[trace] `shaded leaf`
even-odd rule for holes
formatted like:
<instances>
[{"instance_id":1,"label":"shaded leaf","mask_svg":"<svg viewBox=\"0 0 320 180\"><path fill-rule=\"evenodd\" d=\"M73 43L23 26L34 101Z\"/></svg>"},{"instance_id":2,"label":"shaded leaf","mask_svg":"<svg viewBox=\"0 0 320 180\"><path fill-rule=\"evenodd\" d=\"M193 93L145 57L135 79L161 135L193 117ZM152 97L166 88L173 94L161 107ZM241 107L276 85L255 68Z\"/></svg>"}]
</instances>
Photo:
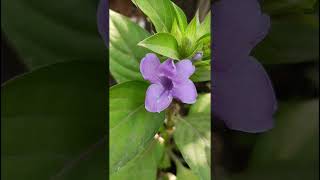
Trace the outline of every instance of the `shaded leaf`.
<instances>
[{"instance_id":1,"label":"shaded leaf","mask_svg":"<svg viewBox=\"0 0 320 180\"><path fill-rule=\"evenodd\" d=\"M278 1L270 0L265 0L263 1L262 2L262 6L263 10L267 12L269 14L275 15L279 14L298 13L309 11L314 9L314 6L317 1L318 0L276 0Z\"/></svg>"},{"instance_id":2,"label":"shaded leaf","mask_svg":"<svg viewBox=\"0 0 320 180\"><path fill-rule=\"evenodd\" d=\"M56 1L42 0L35 0L31 1L21 0L5 0L1 2L1 11L2 29L9 40L22 58L29 69L33 69L37 67L64 61L84 60L91 61L105 61L106 51L103 41L99 35L97 30L96 19L96 12L98 1L60 0Z\"/></svg>"},{"instance_id":3,"label":"shaded leaf","mask_svg":"<svg viewBox=\"0 0 320 180\"><path fill-rule=\"evenodd\" d=\"M49 179L54 177L57 179L77 179L81 180L90 179L94 177L104 180L107 176L105 172L106 168L106 154L100 152L106 152L106 135L107 131L105 127L106 119L107 79L105 73L105 63L88 62L78 62L60 63L38 69L9 81L2 86L1 91L1 143L2 171L1 178L9 180L24 179ZM85 174L82 170L86 169Z\"/></svg>"},{"instance_id":4,"label":"shaded leaf","mask_svg":"<svg viewBox=\"0 0 320 180\"><path fill-rule=\"evenodd\" d=\"M319 25L317 17L314 15L291 15L289 16L278 17L271 20L272 23L270 31L266 39L259 44L254 51L254 56L258 58L262 63L269 64L296 63L311 61L316 61L319 56Z\"/></svg>"},{"instance_id":5,"label":"shaded leaf","mask_svg":"<svg viewBox=\"0 0 320 180\"><path fill-rule=\"evenodd\" d=\"M307 161L318 159L318 154L319 148L318 149L319 112L319 105L318 100L313 100L311 101L281 104L276 117L276 127L267 133L260 139L254 152L253 159L251 163L253 167L260 165L265 165L280 161L288 162L291 161Z\"/></svg>"},{"instance_id":6,"label":"shaded leaf","mask_svg":"<svg viewBox=\"0 0 320 180\"><path fill-rule=\"evenodd\" d=\"M275 128L261 136L255 148L247 171L238 175L233 176L231 179L238 179L253 180L258 179L267 180L272 179L276 180L289 179L295 180L306 179L319 179L319 134L319 103L318 99L311 100L302 102L296 102L280 103L280 107L277 115Z\"/></svg>"}]
</instances>

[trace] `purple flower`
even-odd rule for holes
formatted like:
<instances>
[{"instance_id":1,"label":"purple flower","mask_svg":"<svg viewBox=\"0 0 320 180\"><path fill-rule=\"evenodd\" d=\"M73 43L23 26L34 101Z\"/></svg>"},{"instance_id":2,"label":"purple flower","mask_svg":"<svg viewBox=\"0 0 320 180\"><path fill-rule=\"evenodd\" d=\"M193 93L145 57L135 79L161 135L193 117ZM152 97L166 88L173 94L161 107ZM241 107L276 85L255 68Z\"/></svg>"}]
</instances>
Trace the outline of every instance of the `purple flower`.
<instances>
[{"instance_id":1,"label":"purple flower","mask_svg":"<svg viewBox=\"0 0 320 180\"><path fill-rule=\"evenodd\" d=\"M140 66L140 70L142 75L144 79L149 81L152 83L147 90L146 94L145 103L145 108L150 112L160 112L167 108L171 103L174 98L179 100L184 103L193 104L196 100L197 95L197 91L193 82L188 78L195 72L195 68L190 60L181 60L175 64L172 59L168 59L161 64L160 61L155 54L149 53L141 60Z\"/></svg>"},{"instance_id":2,"label":"purple flower","mask_svg":"<svg viewBox=\"0 0 320 180\"><path fill-rule=\"evenodd\" d=\"M214 3L212 8L213 12L212 26L213 30L213 69L212 85L213 101L213 115L218 119L223 120L227 127L236 130L251 132L261 132L269 129L273 127L273 114L276 110L277 106L276 98L270 81L267 74L261 64L254 58L249 55L252 48L258 44L267 34L270 24L269 17L261 13L258 0L221 0Z\"/></svg>"}]
</instances>

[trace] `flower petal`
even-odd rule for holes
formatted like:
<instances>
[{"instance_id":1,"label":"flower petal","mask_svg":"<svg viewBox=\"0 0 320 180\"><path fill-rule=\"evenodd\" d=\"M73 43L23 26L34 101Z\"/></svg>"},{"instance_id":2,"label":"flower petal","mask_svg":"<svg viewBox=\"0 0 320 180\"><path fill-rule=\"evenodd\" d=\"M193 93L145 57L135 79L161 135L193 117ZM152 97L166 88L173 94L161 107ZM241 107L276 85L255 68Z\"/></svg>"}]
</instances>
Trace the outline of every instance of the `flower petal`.
<instances>
[{"instance_id":1,"label":"flower petal","mask_svg":"<svg viewBox=\"0 0 320 180\"><path fill-rule=\"evenodd\" d=\"M219 70L223 70L228 69L235 61L239 61L237 57L244 57L248 56L253 47L260 41L265 37L269 29L270 23L269 17L262 13L260 7L258 0L224 0L213 3L213 19L212 23L213 33L213 58L218 60L213 63L213 69Z\"/></svg>"},{"instance_id":2,"label":"flower petal","mask_svg":"<svg viewBox=\"0 0 320 180\"><path fill-rule=\"evenodd\" d=\"M184 103L191 104L195 103L197 96L197 92L196 88L194 84L191 80L187 79L189 80L184 81L184 82L179 84L175 84L174 88L172 90L172 94L174 98L178 99Z\"/></svg>"},{"instance_id":3,"label":"flower petal","mask_svg":"<svg viewBox=\"0 0 320 180\"><path fill-rule=\"evenodd\" d=\"M261 132L269 129L273 127L273 119L272 117L277 107L276 97L275 97L271 82L262 66L252 57L248 57L248 59L241 59L237 64L233 66L227 71L222 72L214 71L213 84L213 114L219 119L223 120L228 127L232 129L248 132Z\"/></svg>"},{"instance_id":4,"label":"flower petal","mask_svg":"<svg viewBox=\"0 0 320 180\"><path fill-rule=\"evenodd\" d=\"M188 80L191 75L195 72L195 67L193 66L191 61L189 60L182 60L177 63L176 62L176 67L177 71L176 76L172 79L176 82L182 82Z\"/></svg>"},{"instance_id":5,"label":"flower petal","mask_svg":"<svg viewBox=\"0 0 320 180\"><path fill-rule=\"evenodd\" d=\"M170 92L165 90L161 85L157 84L154 84L150 85L148 89L147 89L145 101L145 108L150 112L160 112L167 108L170 104L171 103L173 98Z\"/></svg>"},{"instance_id":6,"label":"flower petal","mask_svg":"<svg viewBox=\"0 0 320 180\"><path fill-rule=\"evenodd\" d=\"M171 77L173 77L176 73L176 67L173 60L172 59L168 59L162 63L159 67L159 71L158 71L160 76Z\"/></svg>"},{"instance_id":7,"label":"flower petal","mask_svg":"<svg viewBox=\"0 0 320 180\"><path fill-rule=\"evenodd\" d=\"M98 30L104 41L106 46L108 47L109 43L109 39L108 30L109 29L108 24L108 5L107 0L100 0L100 1L97 12Z\"/></svg>"},{"instance_id":8,"label":"flower petal","mask_svg":"<svg viewBox=\"0 0 320 180\"><path fill-rule=\"evenodd\" d=\"M152 53L149 53L141 60L140 65L140 71L142 75L145 80L149 80L152 83L158 83L159 81L158 74L157 76L158 69L160 65L160 61L156 55Z\"/></svg>"}]
</instances>

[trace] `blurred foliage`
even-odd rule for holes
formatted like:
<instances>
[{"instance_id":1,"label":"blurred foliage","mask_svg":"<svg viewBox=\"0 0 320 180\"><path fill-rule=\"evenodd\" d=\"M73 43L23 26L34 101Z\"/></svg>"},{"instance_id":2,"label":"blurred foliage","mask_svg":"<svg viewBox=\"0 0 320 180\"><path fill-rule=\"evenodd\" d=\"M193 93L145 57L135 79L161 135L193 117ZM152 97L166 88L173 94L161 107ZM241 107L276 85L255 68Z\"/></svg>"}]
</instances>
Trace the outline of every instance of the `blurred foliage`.
<instances>
[{"instance_id":1,"label":"blurred foliage","mask_svg":"<svg viewBox=\"0 0 320 180\"><path fill-rule=\"evenodd\" d=\"M22 0L3 0L1 3L1 27L4 33L12 44L29 69L33 69L42 66L58 62L79 60L96 61L104 62L106 58L106 49L97 31L96 14L98 0L89 1L77 0L60 0L56 1L42 0L34 0L30 1Z\"/></svg>"},{"instance_id":2,"label":"blurred foliage","mask_svg":"<svg viewBox=\"0 0 320 180\"><path fill-rule=\"evenodd\" d=\"M85 62L76 62L60 63L39 69L21 76L4 84L1 89L1 168L1 179L13 180L20 179L76 179L80 180L105 177L106 169L106 140L105 118L107 102L106 103L107 96L105 93L107 89L105 84L106 80L104 63L102 63L83 61Z\"/></svg>"},{"instance_id":3,"label":"blurred foliage","mask_svg":"<svg viewBox=\"0 0 320 180\"><path fill-rule=\"evenodd\" d=\"M223 138L224 151L221 155L222 157L216 167L217 171L216 178L226 180L281 180L285 179L298 180L302 179L309 180L315 180L319 178L319 97L319 93L316 93L319 89L319 18L318 14L319 4L317 0L265 0L261 2L263 11L271 16L271 26L270 31L266 38L255 48L252 54L264 64L272 79L279 103L279 107L275 117L275 127L268 132L257 134L252 134L234 131L218 132Z\"/></svg>"}]
</instances>

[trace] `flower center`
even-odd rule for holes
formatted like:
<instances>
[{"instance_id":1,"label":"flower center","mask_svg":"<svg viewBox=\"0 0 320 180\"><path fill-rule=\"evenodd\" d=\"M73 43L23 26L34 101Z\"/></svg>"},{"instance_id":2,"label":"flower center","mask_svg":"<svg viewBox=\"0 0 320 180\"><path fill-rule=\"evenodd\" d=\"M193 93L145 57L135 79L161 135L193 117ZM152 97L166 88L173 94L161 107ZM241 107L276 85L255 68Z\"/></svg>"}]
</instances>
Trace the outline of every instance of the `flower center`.
<instances>
[{"instance_id":1,"label":"flower center","mask_svg":"<svg viewBox=\"0 0 320 180\"><path fill-rule=\"evenodd\" d=\"M160 77L160 81L163 87L167 90L171 90L173 88L173 84L171 79L168 78L163 76L164 77Z\"/></svg>"}]
</instances>

